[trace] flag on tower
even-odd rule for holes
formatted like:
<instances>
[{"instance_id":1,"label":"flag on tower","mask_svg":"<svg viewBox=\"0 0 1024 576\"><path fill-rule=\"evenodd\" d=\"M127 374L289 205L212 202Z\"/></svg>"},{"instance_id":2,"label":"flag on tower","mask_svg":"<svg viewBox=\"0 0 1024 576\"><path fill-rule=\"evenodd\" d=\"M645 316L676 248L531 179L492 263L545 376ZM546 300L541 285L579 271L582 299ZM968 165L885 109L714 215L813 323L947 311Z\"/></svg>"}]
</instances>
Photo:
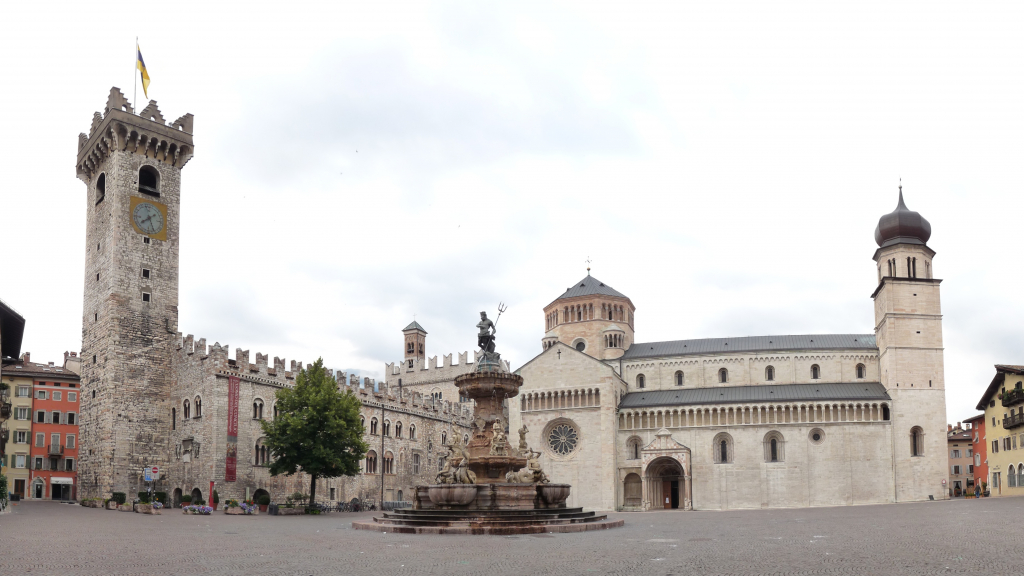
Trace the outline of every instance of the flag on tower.
<instances>
[{"instance_id":1,"label":"flag on tower","mask_svg":"<svg viewBox=\"0 0 1024 576\"><path fill-rule=\"evenodd\" d=\"M141 80L146 98L148 99L148 87L150 83L150 78L139 47L137 43L137 68L140 72Z\"/></svg>"}]
</instances>

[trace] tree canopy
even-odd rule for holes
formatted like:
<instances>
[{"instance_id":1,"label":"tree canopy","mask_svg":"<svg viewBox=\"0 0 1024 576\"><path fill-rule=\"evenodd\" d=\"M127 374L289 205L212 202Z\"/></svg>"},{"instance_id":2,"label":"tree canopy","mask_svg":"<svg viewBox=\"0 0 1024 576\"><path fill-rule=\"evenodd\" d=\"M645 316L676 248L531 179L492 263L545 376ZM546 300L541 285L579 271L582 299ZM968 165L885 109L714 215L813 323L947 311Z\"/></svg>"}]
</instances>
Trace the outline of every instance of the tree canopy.
<instances>
[{"instance_id":1,"label":"tree canopy","mask_svg":"<svg viewBox=\"0 0 1024 576\"><path fill-rule=\"evenodd\" d=\"M315 499L317 479L354 475L360 472L360 462L369 447L362 439L364 429L360 419L361 401L350 391L343 393L339 390L336 381L327 374L321 358L298 374L293 388L283 388L276 393L277 413L273 420L260 422L266 438L264 443L274 456L268 469L272 475L291 475L301 471L311 476L310 503Z\"/></svg>"}]
</instances>

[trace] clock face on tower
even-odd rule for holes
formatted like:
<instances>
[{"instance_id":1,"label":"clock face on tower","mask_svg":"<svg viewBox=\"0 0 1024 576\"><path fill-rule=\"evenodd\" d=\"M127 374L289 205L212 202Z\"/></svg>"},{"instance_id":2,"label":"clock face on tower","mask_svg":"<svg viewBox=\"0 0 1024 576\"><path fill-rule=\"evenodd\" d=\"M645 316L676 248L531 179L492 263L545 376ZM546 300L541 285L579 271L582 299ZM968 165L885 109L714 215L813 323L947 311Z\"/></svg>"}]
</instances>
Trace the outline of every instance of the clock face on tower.
<instances>
[{"instance_id":1,"label":"clock face on tower","mask_svg":"<svg viewBox=\"0 0 1024 576\"><path fill-rule=\"evenodd\" d=\"M147 202L138 203L133 212L133 218L136 225L145 233L151 235L158 234L163 228L164 224L162 215L156 206Z\"/></svg>"},{"instance_id":2,"label":"clock face on tower","mask_svg":"<svg viewBox=\"0 0 1024 576\"><path fill-rule=\"evenodd\" d=\"M132 225L136 232L160 240L166 240L167 206L160 203L133 196L129 206Z\"/></svg>"}]
</instances>

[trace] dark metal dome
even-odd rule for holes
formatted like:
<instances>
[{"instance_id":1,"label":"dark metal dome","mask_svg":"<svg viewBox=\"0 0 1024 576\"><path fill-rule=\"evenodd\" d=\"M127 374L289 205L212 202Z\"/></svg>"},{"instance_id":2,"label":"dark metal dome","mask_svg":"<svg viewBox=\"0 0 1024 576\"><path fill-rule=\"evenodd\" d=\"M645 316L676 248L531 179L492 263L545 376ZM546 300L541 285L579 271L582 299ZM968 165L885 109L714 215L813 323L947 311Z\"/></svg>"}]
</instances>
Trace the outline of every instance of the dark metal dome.
<instances>
[{"instance_id":1,"label":"dark metal dome","mask_svg":"<svg viewBox=\"0 0 1024 576\"><path fill-rule=\"evenodd\" d=\"M930 237L931 231L930 223L917 212L909 210L905 205L902 194L902 186L900 186L898 205L894 211L881 217L874 233L876 242L881 247L887 246L899 243L925 244Z\"/></svg>"}]
</instances>

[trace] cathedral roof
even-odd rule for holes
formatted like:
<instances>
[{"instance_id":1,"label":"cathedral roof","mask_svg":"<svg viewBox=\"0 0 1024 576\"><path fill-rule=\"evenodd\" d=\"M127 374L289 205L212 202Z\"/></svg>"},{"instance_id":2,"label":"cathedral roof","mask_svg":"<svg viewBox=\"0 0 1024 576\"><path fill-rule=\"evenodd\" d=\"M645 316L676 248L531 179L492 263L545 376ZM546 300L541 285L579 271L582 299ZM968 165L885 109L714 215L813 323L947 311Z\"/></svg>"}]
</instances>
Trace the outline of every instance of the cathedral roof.
<instances>
[{"instance_id":1,"label":"cathedral roof","mask_svg":"<svg viewBox=\"0 0 1024 576\"><path fill-rule=\"evenodd\" d=\"M880 248L900 243L919 244L925 244L930 237L931 231L930 223L918 213L910 210L906 207L902 194L902 186L900 186L898 205L894 211L881 217L875 231L875 239Z\"/></svg>"},{"instance_id":2,"label":"cathedral roof","mask_svg":"<svg viewBox=\"0 0 1024 576\"><path fill-rule=\"evenodd\" d=\"M658 390L631 392L625 395L620 402L619 408L643 408L648 407L753 402L794 401L870 400L892 400L881 383L823 383L818 384L761 385L751 386L717 387Z\"/></svg>"},{"instance_id":3,"label":"cathedral roof","mask_svg":"<svg viewBox=\"0 0 1024 576\"><path fill-rule=\"evenodd\" d=\"M559 300L573 298L582 296L601 295L627 298L626 296L592 276L588 275L571 287L567 288L566 292L555 299L552 303Z\"/></svg>"},{"instance_id":4,"label":"cathedral roof","mask_svg":"<svg viewBox=\"0 0 1024 576\"><path fill-rule=\"evenodd\" d=\"M848 349L876 350L877 346L874 334L813 334L805 335L752 336L731 338L713 338L643 343L633 343L621 358L627 360L657 357L738 352L762 352L795 350Z\"/></svg>"},{"instance_id":5,"label":"cathedral roof","mask_svg":"<svg viewBox=\"0 0 1024 576\"><path fill-rule=\"evenodd\" d=\"M418 330L427 333L425 329L415 320L402 330L403 332L411 330Z\"/></svg>"}]
</instances>

